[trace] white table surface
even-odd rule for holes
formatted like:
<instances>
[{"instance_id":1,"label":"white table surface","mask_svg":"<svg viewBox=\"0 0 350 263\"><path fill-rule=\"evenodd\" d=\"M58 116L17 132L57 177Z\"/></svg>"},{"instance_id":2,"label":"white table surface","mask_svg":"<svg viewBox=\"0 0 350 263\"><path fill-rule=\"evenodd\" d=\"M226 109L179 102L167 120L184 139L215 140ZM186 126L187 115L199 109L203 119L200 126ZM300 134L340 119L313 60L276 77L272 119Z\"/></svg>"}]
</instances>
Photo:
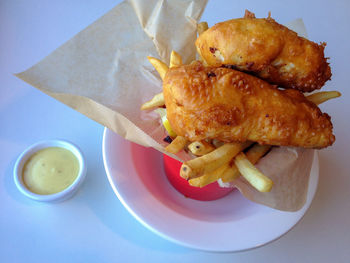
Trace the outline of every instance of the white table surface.
<instances>
[{"instance_id":1,"label":"white table surface","mask_svg":"<svg viewBox=\"0 0 350 263\"><path fill-rule=\"evenodd\" d=\"M332 80L325 85L325 90L340 90L343 94L342 98L322 105L322 109L331 115L337 140L333 147L320 151L320 176L319 187L311 207L299 224L285 236L266 246L250 251L238 253L207 253L178 246L157 236L145 228L132 217L121 204L109 186L103 165L101 149L103 127L23 82L12 75L26 69L37 62L116 5L118 1L106 0L75 1L15 0L0 0L0 7L0 214L0 262L172 262L190 262L194 261L209 262L350 262L350 180L349 119L350 112L349 99L350 21L350 1L263 1L211 1L202 17L211 25L215 22L241 16L246 8L256 13L258 17L265 16L270 9L272 16L282 23L302 17L306 25L310 40L327 42L326 55L330 57L333 74ZM87 180L74 198L59 204L43 204L32 201L21 195L14 185L12 171L17 156L29 145L41 139L62 138L72 141L82 148L88 163Z\"/></svg>"}]
</instances>

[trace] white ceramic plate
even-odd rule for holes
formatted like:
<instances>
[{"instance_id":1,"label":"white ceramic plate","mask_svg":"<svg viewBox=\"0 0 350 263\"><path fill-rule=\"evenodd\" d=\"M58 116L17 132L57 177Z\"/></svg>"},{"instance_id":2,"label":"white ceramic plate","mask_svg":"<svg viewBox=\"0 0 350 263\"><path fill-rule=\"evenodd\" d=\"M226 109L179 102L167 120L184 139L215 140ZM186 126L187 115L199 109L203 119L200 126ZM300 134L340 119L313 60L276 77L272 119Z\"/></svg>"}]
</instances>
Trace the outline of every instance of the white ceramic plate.
<instances>
[{"instance_id":1,"label":"white ceramic plate","mask_svg":"<svg viewBox=\"0 0 350 263\"><path fill-rule=\"evenodd\" d=\"M109 181L114 191L127 210L141 223L150 230L167 239L184 246L209 251L229 252L245 250L261 246L279 238L297 224L309 207L315 194L318 182L318 159L316 153L312 169L307 200L303 208L297 212L283 212L253 203L246 199L236 190L220 200L205 202L186 198L175 190L167 180L163 170L162 154L153 149L147 148L131 143L109 130L105 129L103 139L103 159Z\"/></svg>"}]
</instances>

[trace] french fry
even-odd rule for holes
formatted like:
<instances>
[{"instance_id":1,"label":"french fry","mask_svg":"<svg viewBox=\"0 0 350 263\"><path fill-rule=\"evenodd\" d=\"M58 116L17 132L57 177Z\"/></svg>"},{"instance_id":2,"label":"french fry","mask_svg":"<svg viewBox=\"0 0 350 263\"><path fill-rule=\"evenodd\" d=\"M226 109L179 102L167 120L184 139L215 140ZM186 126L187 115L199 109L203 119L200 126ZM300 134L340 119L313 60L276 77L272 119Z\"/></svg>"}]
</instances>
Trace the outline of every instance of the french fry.
<instances>
[{"instance_id":1,"label":"french fry","mask_svg":"<svg viewBox=\"0 0 350 263\"><path fill-rule=\"evenodd\" d=\"M198 35L200 35L205 31L208 29L208 25L207 22L202 22L198 24L197 25L197 29Z\"/></svg>"},{"instance_id":2,"label":"french fry","mask_svg":"<svg viewBox=\"0 0 350 263\"><path fill-rule=\"evenodd\" d=\"M141 110L147 110L158 107L165 105L164 97L163 93L158 93L160 94L156 94L151 100L146 102L141 106Z\"/></svg>"},{"instance_id":3,"label":"french fry","mask_svg":"<svg viewBox=\"0 0 350 263\"><path fill-rule=\"evenodd\" d=\"M215 147L209 143L205 141L196 141L188 145L188 149L195 155L197 156L201 156L206 154L216 149L215 148Z\"/></svg>"},{"instance_id":4,"label":"french fry","mask_svg":"<svg viewBox=\"0 0 350 263\"><path fill-rule=\"evenodd\" d=\"M164 80L165 75L167 72L169 68L168 67L165 63L158 59L153 57L147 56L149 57L147 57L149 61L157 71L159 74L162 80Z\"/></svg>"},{"instance_id":5,"label":"french fry","mask_svg":"<svg viewBox=\"0 0 350 263\"><path fill-rule=\"evenodd\" d=\"M213 172L205 174L199 177L194 178L189 180L189 184L196 187L203 187L207 185L216 181L221 178L224 183L230 182L234 180L240 176L240 173L235 164L230 165L227 163ZM272 146L268 145L263 145L255 144L246 154L248 160L254 164L263 156L269 151Z\"/></svg>"},{"instance_id":6,"label":"french fry","mask_svg":"<svg viewBox=\"0 0 350 263\"><path fill-rule=\"evenodd\" d=\"M231 182L236 179L240 176L240 173L238 169L234 163L232 163L229 170L222 175L221 180L225 183Z\"/></svg>"},{"instance_id":7,"label":"french fry","mask_svg":"<svg viewBox=\"0 0 350 263\"><path fill-rule=\"evenodd\" d=\"M251 163L256 164L269 150L273 147L270 145L262 145L256 144L246 152L246 156Z\"/></svg>"},{"instance_id":8,"label":"french fry","mask_svg":"<svg viewBox=\"0 0 350 263\"><path fill-rule=\"evenodd\" d=\"M188 183L193 186L202 188L203 187L218 180L218 179L222 177L226 170L230 168L229 163L227 163L225 164L214 171L210 173L205 174L199 177L194 178L189 180Z\"/></svg>"},{"instance_id":9,"label":"french fry","mask_svg":"<svg viewBox=\"0 0 350 263\"><path fill-rule=\"evenodd\" d=\"M234 162L239 171L246 180L255 188L259 191L262 192L269 192L271 189L273 184L272 180L267 177L256 168L247 158L244 153L240 153L235 157Z\"/></svg>"},{"instance_id":10,"label":"french fry","mask_svg":"<svg viewBox=\"0 0 350 263\"><path fill-rule=\"evenodd\" d=\"M208 29L208 25L207 22L200 22L202 23L197 24L197 29L198 35L202 35L201 34ZM204 60L200 55L199 53L198 60L201 61L206 67L206 62Z\"/></svg>"},{"instance_id":11,"label":"french fry","mask_svg":"<svg viewBox=\"0 0 350 263\"><path fill-rule=\"evenodd\" d=\"M245 155L252 164L256 164L271 148L273 146L269 145L263 145L255 144L254 146L247 151ZM234 180L240 176L239 170L237 168L233 163L232 165L232 171L233 172L224 174L221 178L224 183L226 183L230 182Z\"/></svg>"},{"instance_id":12,"label":"french fry","mask_svg":"<svg viewBox=\"0 0 350 263\"><path fill-rule=\"evenodd\" d=\"M185 138L186 137L178 136L166 147L165 146L165 150L171 153L175 154L179 152L180 151L185 148L188 142L189 141Z\"/></svg>"},{"instance_id":13,"label":"french fry","mask_svg":"<svg viewBox=\"0 0 350 263\"><path fill-rule=\"evenodd\" d=\"M251 144L251 142L246 142L244 143L228 143L203 156L199 157L183 163L180 172L181 177L187 180L197 177L205 173L209 173L214 171L226 163L229 163L235 155L236 155L240 152Z\"/></svg>"},{"instance_id":14,"label":"french fry","mask_svg":"<svg viewBox=\"0 0 350 263\"><path fill-rule=\"evenodd\" d=\"M318 92L308 96L306 98L310 101L318 105L328 100L342 96L341 95L341 93L337 91L325 91L323 92Z\"/></svg>"},{"instance_id":15,"label":"french fry","mask_svg":"<svg viewBox=\"0 0 350 263\"><path fill-rule=\"evenodd\" d=\"M170 66L169 66L170 68L180 66L182 65L182 59L180 55L176 52L174 50L171 52L170 59Z\"/></svg>"},{"instance_id":16,"label":"french fry","mask_svg":"<svg viewBox=\"0 0 350 263\"><path fill-rule=\"evenodd\" d=\"M223 166L214 171L214 172L202 175L202 176L191 179L188 182L193 186L202 188L209 184L214 182L221 178L229 178L233 180L239 177L240 175L239 171L235 165L229 165L229 163L228 163ZM223 170L218 170L221 169Z\"/></svg>"}]
</instances>

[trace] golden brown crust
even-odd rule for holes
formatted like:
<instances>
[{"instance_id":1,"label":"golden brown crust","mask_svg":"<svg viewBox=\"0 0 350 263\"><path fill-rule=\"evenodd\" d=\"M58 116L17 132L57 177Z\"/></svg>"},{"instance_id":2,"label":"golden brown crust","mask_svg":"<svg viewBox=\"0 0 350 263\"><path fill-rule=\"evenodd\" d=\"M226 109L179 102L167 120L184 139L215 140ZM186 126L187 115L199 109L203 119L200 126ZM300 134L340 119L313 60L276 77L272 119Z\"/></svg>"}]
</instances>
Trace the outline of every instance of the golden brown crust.
<instances>
[{"instance_id":1,"label":"golden brown crust","mask_svg":"<svg viewBox=\"0 0 350 263\"><path fill-rule=\"evenodd\" d=\"M321 112L317 106L307 100L301 92L294 90L280 90L264 81L255 77L235 70L225 68L205 67L199 62L188 65L169 69L164 79L163 90L167 111L167 116L175 132L191 141L207 139L217 139L228 142L237 141L243 142L247 140L254 141L264 144L294 146L313 148L321 148L331 145L335 139L332 133L332 126L329 116Z\"/></svg>"},{"instance_id":2,"label":"golden brown crust","mask_svg":"<svg viewBox=\"0 0 350 263\"><path fill-rule=\"evenodd\" d=\"M295 32L280 24L270 17L262 19L257 19L253 13L246 11L245 17L231 20L217 24L200 35L196 41L196 45L198 52L210 66L219 66L226 65L243 71L252 72L271 83L278 85L285 88L291 88L298 89L305 92L309 92L322 87L326 81L330 79L331 75L331 70L324 55L324 51L325 43L317 44L304 38L298 36Z\"/></svg>"}]
</instances>

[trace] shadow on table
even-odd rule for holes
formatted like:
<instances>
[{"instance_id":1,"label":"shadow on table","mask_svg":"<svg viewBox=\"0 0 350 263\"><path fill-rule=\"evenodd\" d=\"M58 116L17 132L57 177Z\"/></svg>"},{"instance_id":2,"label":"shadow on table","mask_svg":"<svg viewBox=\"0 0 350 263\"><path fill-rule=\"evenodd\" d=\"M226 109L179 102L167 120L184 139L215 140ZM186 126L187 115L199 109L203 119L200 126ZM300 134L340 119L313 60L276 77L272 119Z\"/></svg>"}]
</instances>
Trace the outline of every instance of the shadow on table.
<instances>
[{"instance_id":1,"label":"shadow on table","mask_svg":"<svg viewBox=\"0 0 350 263\"><path fill-rule=\"evenodd\" d=\"M332 227L333 222L330 223L328 214L330 213L334 214L334 218L339 217L339 210L337 214L336 212L339 202L336 201L340 199L343 194L338 192L339 184L345 183L347 182L341 182L341 176L338 174L341 164L329 157L329 153L320 151L319 154L319 161L320 165L319 170L319 178L318 187L313 202L303 218L300 221L293 229L279 240L279 242L273 242L271 245L254 250L259 254L262 251L270 253L279 249L289 248L285 252L286 255L301 254L305 254L305 260L308 261L307 258L312 256L311 251L318 251L319 247L327 246L328 241L329 242L337 236L328 235L332 232L327 228ZM337 176L337 178L330 178L333 176Z\"/></svg>"},{"instance_id":2,"label":"shadow on table","mask_svg":"<svg viewBox=\"0 0 350 263\"><path fill-rule=\"evenodd\" d=\"M103 165L102 154L97 154L92 147L84 147L83 151L87 160L88 166L87 175L83 184L76 194L72 198L61 203L53 204L44 203L33 201L21 194L14 183L13 170L17 156L9 163L3 176L4 186L7 193L14 201L33 208L35 213L39 212L45 217L48 212L52 215L52 211L56 211L55 218L59 221L62 213L71 213L75 206L77 210L86 208L87 207L101 222L115 234L132 243L143 248L165 251L175 253L185 253L193 250L188 249L172 243L158 236L140 224L123 206L115 195L104 172L102 175L100 171L104 171ZM82 220L79 214L70 216L74 219ZM87 151L91 148L91 152ZM56 210L53 206L57 206Z\"/></svg>"}]
</instances>

